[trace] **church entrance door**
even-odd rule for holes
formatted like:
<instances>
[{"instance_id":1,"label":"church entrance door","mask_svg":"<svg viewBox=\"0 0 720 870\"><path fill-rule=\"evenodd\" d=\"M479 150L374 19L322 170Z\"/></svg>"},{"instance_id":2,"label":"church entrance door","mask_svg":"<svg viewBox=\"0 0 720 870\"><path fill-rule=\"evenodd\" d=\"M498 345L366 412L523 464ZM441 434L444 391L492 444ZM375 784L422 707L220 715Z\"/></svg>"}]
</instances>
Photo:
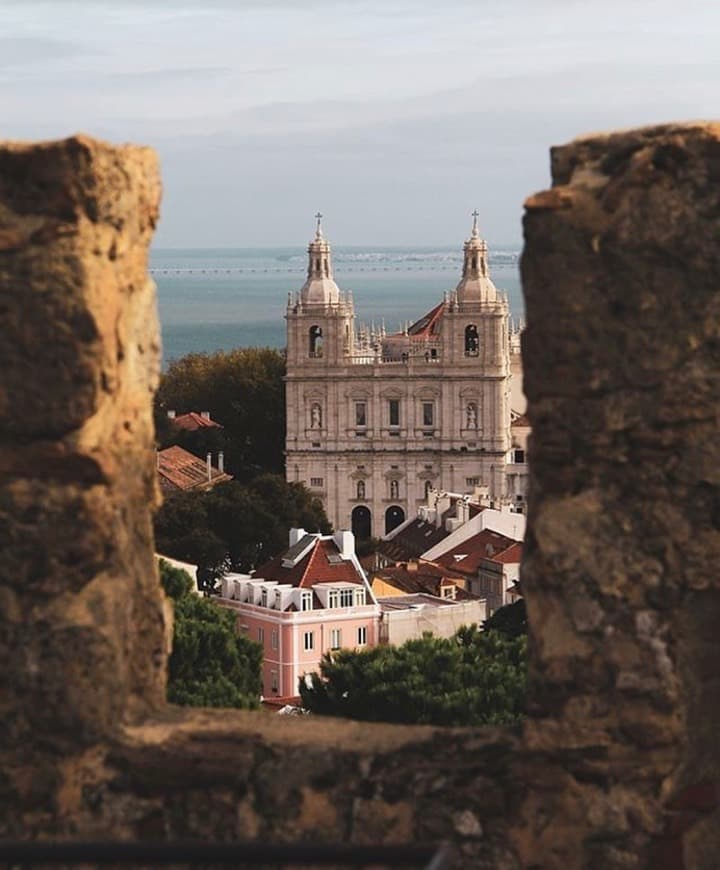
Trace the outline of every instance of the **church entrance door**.
<instances>
[{"instance_id":1,"label":"church entrance door","mask_svg":"<svg viewBox=\"0 0 720 870\"><path fill-rule=\"evenodd\" d=\"M352 512L352 532L357 540L365 540L370 538L372 525L371 514L370 510L364 506L356 506Z\"/></svg>"},{"instance_id":2,"label":"church entrance door","mask_svg":"<svg viewBox=\"0 0 720 870\"><path fill-rule=\"evenodd\" d=\"M403 508L396 506L390 506L385 513L385 534L387 534L405 521L405 514Z\"/></svg>"}]
</instances>

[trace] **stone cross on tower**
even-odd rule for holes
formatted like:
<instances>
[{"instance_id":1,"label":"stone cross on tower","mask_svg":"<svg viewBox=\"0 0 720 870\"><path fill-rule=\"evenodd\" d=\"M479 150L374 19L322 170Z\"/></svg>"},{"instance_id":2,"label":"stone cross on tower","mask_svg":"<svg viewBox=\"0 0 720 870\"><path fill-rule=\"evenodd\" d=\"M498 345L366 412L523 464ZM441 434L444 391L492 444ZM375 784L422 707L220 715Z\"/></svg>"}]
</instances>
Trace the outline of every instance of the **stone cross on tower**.
<instances>
[{"instance_id":1,"label":"stone cross on tower","mask_svg":"<svg viewBox=\"0 0 720 870\"><path fill-rule=\"evenodd\" d=\"M316 234L316 239L322 239L323 237L322 231L321 222L323 215L319 211L314 215L317 221Z\"/></svg>"},{"instance_id":2,"label":"stone cross on tower","mask_svg":"<svg viewBox=\"0 0 720 870\"><path fill-rule=\"evenodd\" d=\"M476 208L471 214L473 218L472 237L475 238L479 236L478 221L479 213Z\"/></svg>"}]
</instances>

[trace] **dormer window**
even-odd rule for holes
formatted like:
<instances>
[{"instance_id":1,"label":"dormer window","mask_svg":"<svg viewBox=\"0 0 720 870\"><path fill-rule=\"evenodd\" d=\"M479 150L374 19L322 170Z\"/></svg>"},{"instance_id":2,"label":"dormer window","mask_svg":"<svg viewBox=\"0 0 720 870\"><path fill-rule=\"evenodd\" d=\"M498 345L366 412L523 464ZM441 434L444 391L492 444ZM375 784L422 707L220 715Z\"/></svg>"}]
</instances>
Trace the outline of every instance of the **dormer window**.
<instances>
[{"instance_id":1,"label":"dormer window","mask_svg":"<svg viewBox=\"0 0 720 870\"><path fill-rule=\"evenodd\" d=\"M301 593L301 611L309 611L313 609L313 594L311 590L303 590Z\"/></svg>"},{"instance_id":2,"label":"dormer window","mask_svg":"<svg viewBox=\"0 0 720 870\"><path fill-rule=\"evenodd\" d=\"M476 324L468 324L465 329L465 339L464 343L465 351L465 356L479 356L479 339L478 328Z\"/></svg>"},{"instance_id":3,"label":"dormer window","mask_svg":"<svg viewBox=\"0 0 720 870\"><path fill-rule=\"evenodd\" d=\"M322 328L317 325L310 326L309 335L309 356L312 358L322 358L323 354L323 335Z\"/></svg>"}]
</instances>

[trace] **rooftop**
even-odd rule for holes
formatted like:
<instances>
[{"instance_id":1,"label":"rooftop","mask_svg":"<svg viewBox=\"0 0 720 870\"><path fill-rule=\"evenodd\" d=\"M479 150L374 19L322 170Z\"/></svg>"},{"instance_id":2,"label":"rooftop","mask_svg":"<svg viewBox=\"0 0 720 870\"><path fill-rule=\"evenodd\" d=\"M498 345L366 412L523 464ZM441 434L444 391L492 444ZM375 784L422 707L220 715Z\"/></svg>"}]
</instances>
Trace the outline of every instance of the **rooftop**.
<instances>
[{"instance_id":1,"label":"rooftop","mask_svg":"<svg viewBox=\"0 0 720 870\"><path fill-rule=\"evenodd\" d=\"M208 428L223 429L222 425L210 418L209 412L198 413L193 411L171 418L172 424L178 428L188 431L195 431L199 429Z\"/></svg>"},{"instance_id":2,"label":"rooftop","mask_svg":"<svg viewBox=\"0 0 720 870\"><path fill-rule=\"evenodd\" d=\"M307 535L286 551L258 567L254 575L255 579L272 580L295 587L308 589L319 583L341 583L364 584L364 577L358 570L351 558L343 556L333 538L316 535ZM314 539L308 543L308 538Z\"/></svg>"},{"instance_id":3,"label":"rooftop","mask_svg":"<svg viewBox=\"0 0 720 870\"><path fill-rule=\"evenodd\" d=\"M176 445L157 452L157 469L161 485L164 490L177 490L186 491L194 489L209 489L219 483L233 480L232 476L218 469L211 465L209 471L207 461L202 460L183 448Z\"/></svg>"}]
</instances>

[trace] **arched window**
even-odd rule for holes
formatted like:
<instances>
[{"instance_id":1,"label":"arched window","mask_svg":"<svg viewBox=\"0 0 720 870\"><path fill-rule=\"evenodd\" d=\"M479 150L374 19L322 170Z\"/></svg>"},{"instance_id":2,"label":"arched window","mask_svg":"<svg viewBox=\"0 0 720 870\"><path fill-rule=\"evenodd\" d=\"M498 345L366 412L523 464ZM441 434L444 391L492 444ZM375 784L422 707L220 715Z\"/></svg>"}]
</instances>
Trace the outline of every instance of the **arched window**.
<instances>
[{"instance_id":1,"label":"arched window","mask_svg":"<svg viewBox=\"0 0 720 870\"><path fill-rule=\"evenodd\" d=\"M366 486L364 480L357 481L357 500L364 500L366 497Z\"/></svg>"},{"instance_id":2,"label":"arched window","mask_svg":"<svg viewBox=\"0 0 720 870\"><path fill-rule=\"evenodd\" d=\"M399 480L390 480L390 498L395 499L399 498Z\"/></svg>"},{"instance_id":3,"label":"arched window","mask_svg":"<svg viewBox=\"0 0 720 870\"><path fill-rule=\"evenodd\" d=\"M322 352L323 336L322 328L314 324L309 331L309 356L315 358L321 358L323 354Z\"/></svg>"},{"instance_id":4,"label":"arched window","mask_svg":"<svg viewBox=\"0 0 720 870\"><path fill-rule=\"evenodd\" d=\"M405 514L402 508L398 506L391 506L386 510L385 517L385 533L387 534L405 521Z\"/></svg>"},{"instance_id":5,"label":"arched window","mask_svg":"<svg viewBox=\"0 0 720 870\"><path fill-rule=\"evenodd\" d=\"M479 350L479 338L477 324L469 324L465 329L465 340L464 344L465 348L465 356L478 356Z\"/></svg>"},{"instance_id":6,"label":"arched window","mask_svg":"<svg viewBox=\"0 0 720 870\"><path fill-rule=\"evenodd\" d=\"M365 540L370 538L372 529L372 520L370 510L365 506L358 506L353 509L351 517L351 528L354 535L357 540Z\"/></svg>"},{"instance_id":7,"label":"arched window","mask_svg":"<svg viewBox=\"0 0 720 870\"><path fill-rule=\"evenodd\" d=\"M322 429L322 406L316 402L311 405L310 414L310 425L312 429Z\"/></svg>"}]
</instances>

